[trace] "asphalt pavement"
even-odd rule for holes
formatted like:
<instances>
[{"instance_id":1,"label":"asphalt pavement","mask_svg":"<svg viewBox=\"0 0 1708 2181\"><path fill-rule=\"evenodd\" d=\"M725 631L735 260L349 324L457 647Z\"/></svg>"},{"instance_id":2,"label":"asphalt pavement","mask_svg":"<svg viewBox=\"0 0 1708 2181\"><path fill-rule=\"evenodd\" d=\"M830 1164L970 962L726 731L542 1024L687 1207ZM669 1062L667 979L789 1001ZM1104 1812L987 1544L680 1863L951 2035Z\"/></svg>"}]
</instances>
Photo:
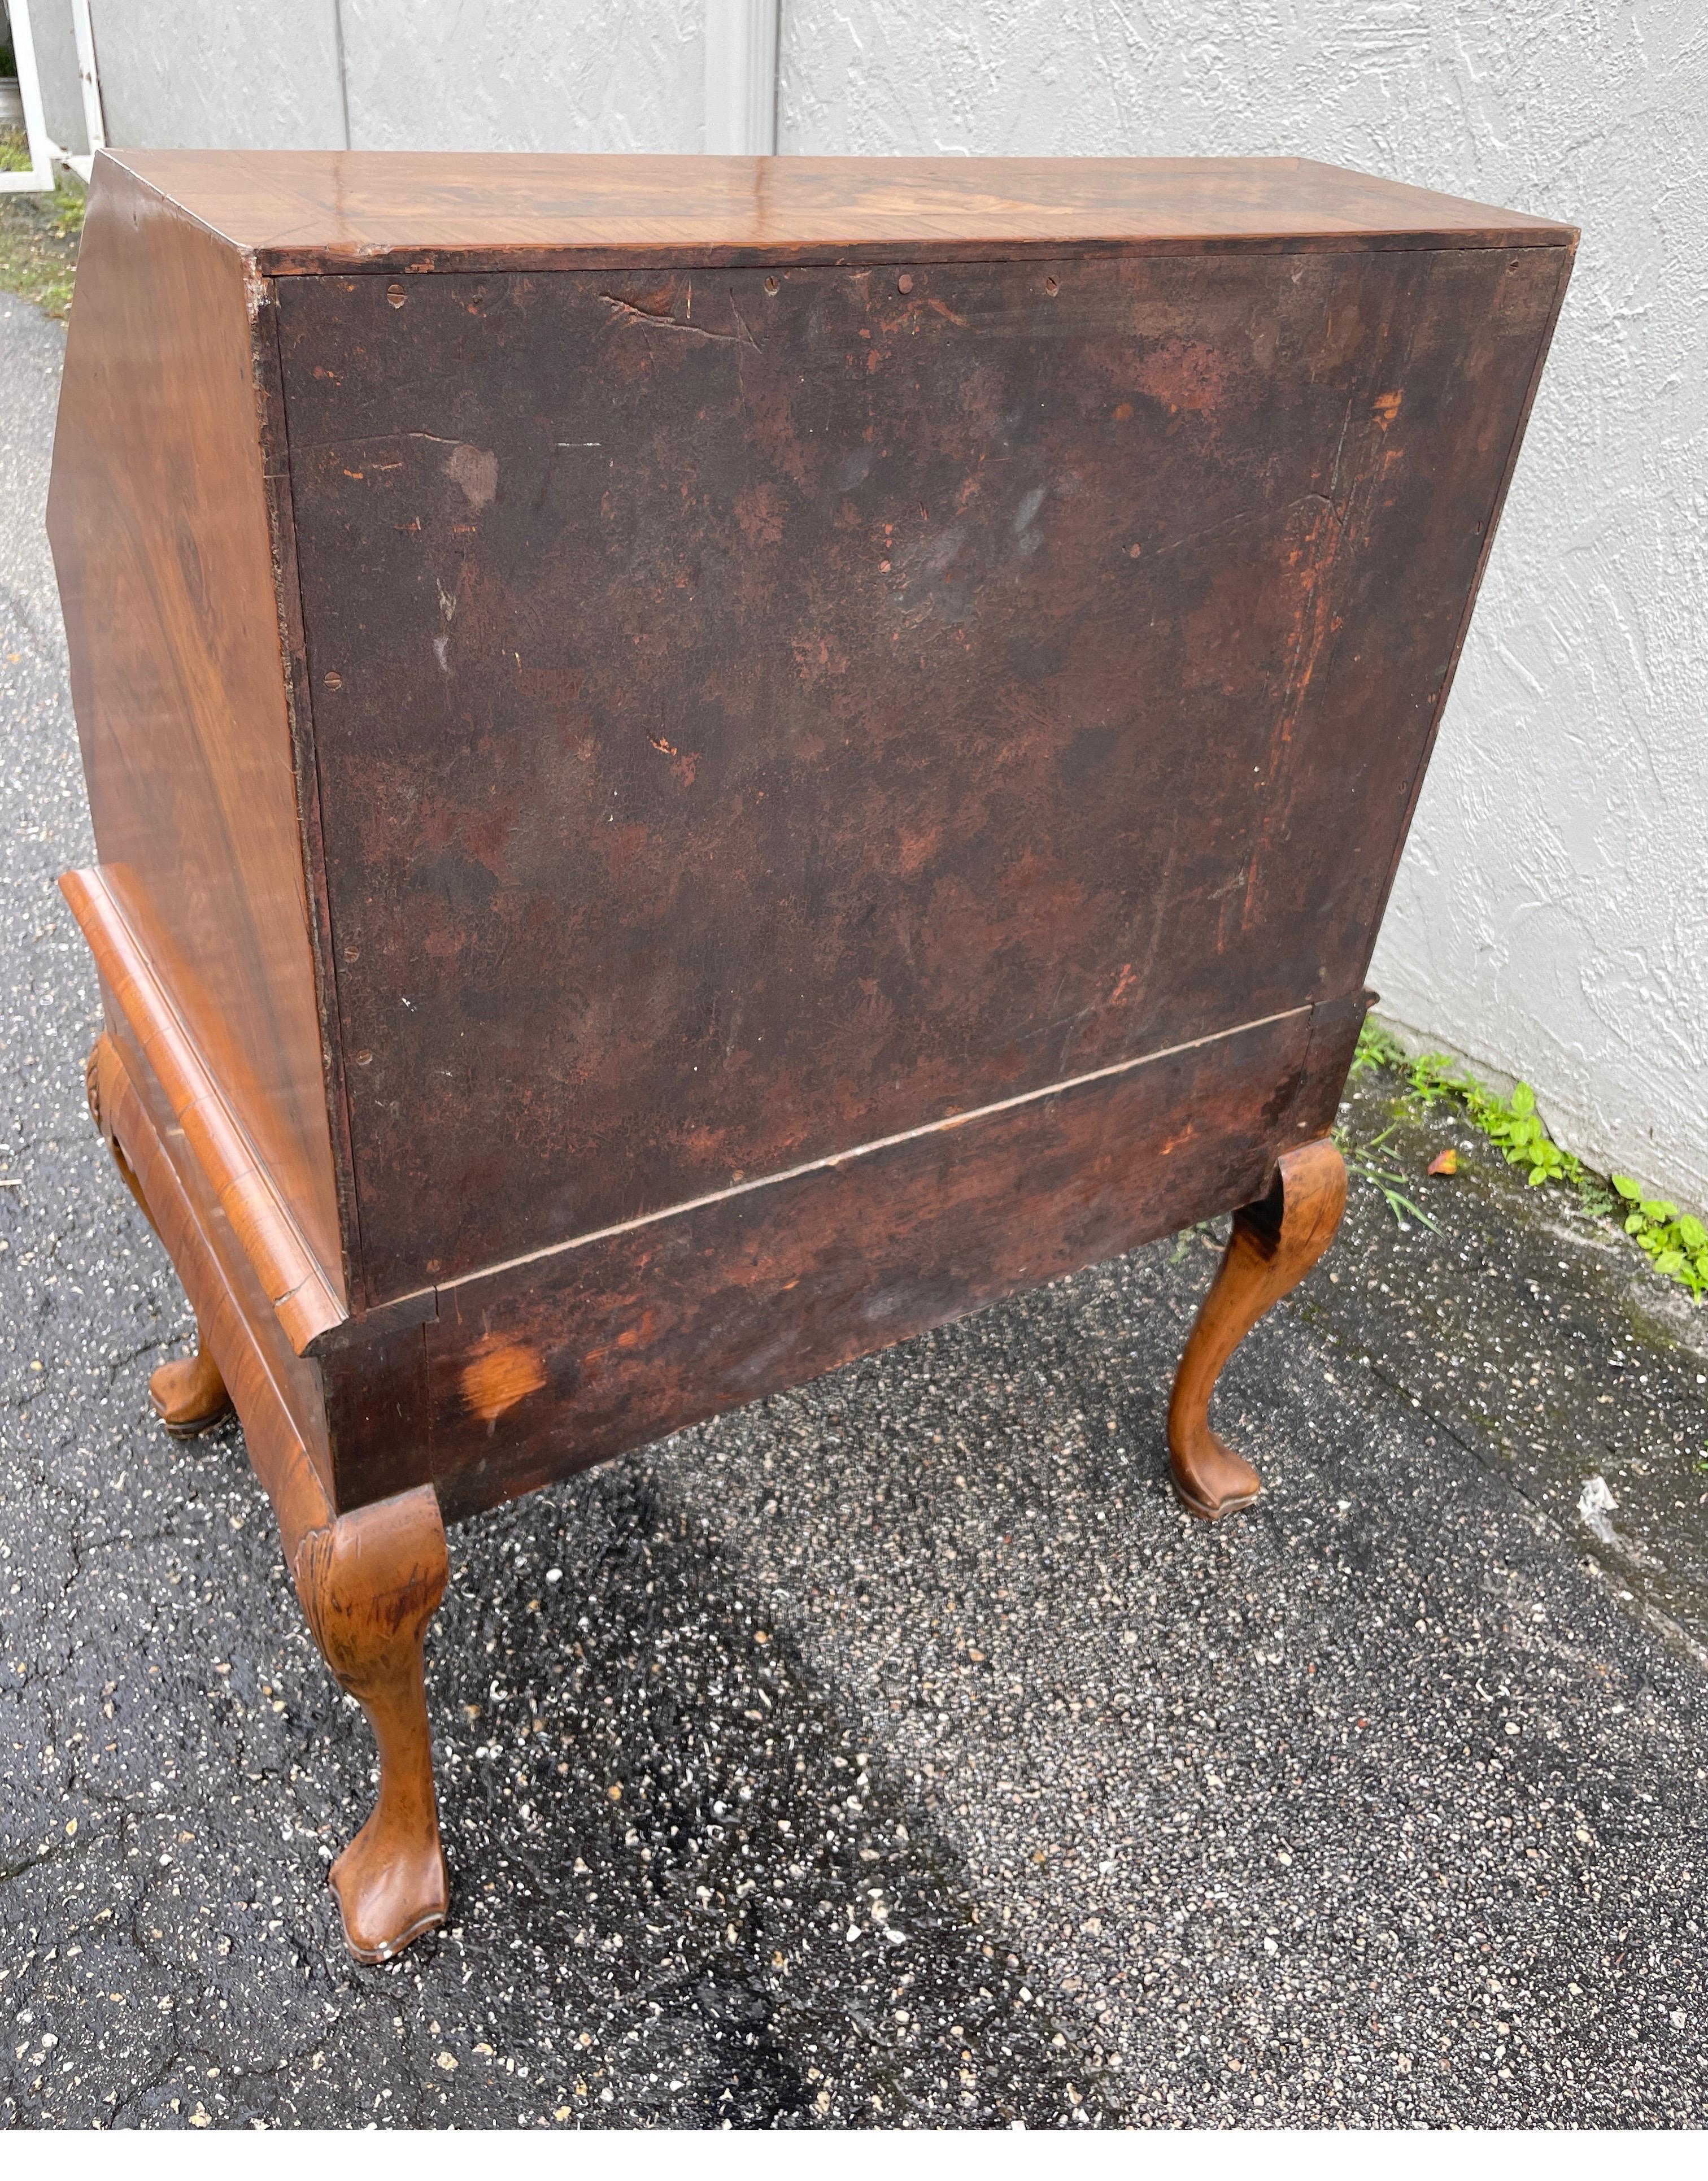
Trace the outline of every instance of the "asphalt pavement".
<instances>
[{"instance_id":1,"label":"asphalt pavement","mask_svg":"<svg viewBox=\"0 0 1708 2181\"><path fill-rule=\"evenodd\" d=\"M1402 1230L1362 1182L1336 1249L1230 1366L1217 1421L1265 1475L1259 1505L1211 1530L1177 1513L1164 1480L1163 1406L1178 1347L1216 1262L1212 1231L1170 1240L621 1460L452 1532L452 1583L428 1640L430 1691L455 1903L449 1928L380 1969L347 1959L323 1872L367 1806L372 1745L311 1647L236 1428L179 1446L152 1422L146 1379L190 1330L182 1292L88 1124L81 1063L99 1024L93 972L52 881L92 854L41 513L63 329L0 295L0 2124L45 2126L1703 2125L1708 2118L1703 1817L1708 1708L1708 1326L1604 1227L1520 1181L1446 1113L1402 1119L1386 1148L1419 1175L1430 1146L1460 1142L1463 1173L1428 1198L1441 1229ZM1391 1124L1396 1085L1369 1077L1347 1113L1354 1141Z\"/></svg>"}]
</instances>

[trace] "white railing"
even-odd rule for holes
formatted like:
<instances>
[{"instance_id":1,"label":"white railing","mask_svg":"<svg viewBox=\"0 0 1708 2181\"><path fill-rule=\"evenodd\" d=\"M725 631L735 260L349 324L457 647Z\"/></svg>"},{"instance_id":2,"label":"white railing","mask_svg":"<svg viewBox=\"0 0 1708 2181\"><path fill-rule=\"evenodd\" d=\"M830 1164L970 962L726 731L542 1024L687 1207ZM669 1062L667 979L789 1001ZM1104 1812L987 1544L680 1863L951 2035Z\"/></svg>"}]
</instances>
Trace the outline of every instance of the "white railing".
<instances>
[{"instance_id":1,"label":"white railing","mask_svg":"<svg viewBox=\"0 0 1708 2181\"><path fill-rule=\"evenodd\" d=\"M54 142L47 133L28 0L8 0L30 164L25 171L0 171L0 191L47 193L55 187L55 167L68 166L87 182L96 153L105 146L106 138L89 0L71 0L87 146L85 152L73 155Z\"/></svg>"},{"instance_id":2,"label":"white railing","mask_svg":"<svg viewBox=\"0 0 1708 2181\"><path fill-rule=\"evenodd\" d=\"M67 161L86 184L90 179L95 155L106 146L105 124L89 0L73 0L73 16L79 67L80 87L85 127L86 152Z\"/></svg>"}]
</instances>

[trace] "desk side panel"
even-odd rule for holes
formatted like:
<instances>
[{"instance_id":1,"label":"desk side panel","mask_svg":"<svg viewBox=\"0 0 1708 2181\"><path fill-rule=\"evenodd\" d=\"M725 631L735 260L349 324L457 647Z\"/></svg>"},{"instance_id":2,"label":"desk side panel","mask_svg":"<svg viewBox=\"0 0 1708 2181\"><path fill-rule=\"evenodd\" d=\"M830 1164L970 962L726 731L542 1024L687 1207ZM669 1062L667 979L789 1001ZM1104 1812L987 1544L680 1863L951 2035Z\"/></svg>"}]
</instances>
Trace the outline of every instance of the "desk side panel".
<instances>
[{"instance_id":1,"label":"desk side panel","mask_svg":"<svg viewBox=\"0 0 1708 2181\"><path fill-rule=\"evenodd\" d=\"M101 864L187 1032L341 1301L345 1292L258 418L253 338L244 267L234 251L107 161L98 170L82 249L56 439L48 521L65 617L76 715Z\"/></svg>"}]
</instances>

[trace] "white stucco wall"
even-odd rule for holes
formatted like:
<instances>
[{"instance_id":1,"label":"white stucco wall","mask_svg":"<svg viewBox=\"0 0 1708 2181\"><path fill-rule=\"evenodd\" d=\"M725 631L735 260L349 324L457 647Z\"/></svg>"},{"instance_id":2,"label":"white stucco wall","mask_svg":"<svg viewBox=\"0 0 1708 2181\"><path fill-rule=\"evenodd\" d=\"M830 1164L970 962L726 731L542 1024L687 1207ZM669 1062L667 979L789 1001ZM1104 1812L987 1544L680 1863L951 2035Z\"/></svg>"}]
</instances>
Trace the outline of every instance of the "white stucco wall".
<instances>
[{"instance_id":1,"label":"white stucco wall","mask_svg":"<svg viewBox=\"0 0 1708 2181\"><path fill-rule=\"evenodd\" d=\"M1387 1016L1497 1072L1529 1076L1558 1135L1591 1161L1708 1203L1708 11L1699 0L786 0L780 76L780 150L861 152L1304 153L1579 224L1584 232L1575 275L1374 966Z\"/></svg>"},{"instance_id":2,"label":"white stucco wall","mask_svg":"<svg viewBox=\"0 0 1708 2181\"><path fill-rule=\"evenodd\" d=\"M1529 1075L1558 1135L1593 1162L1708 1205L1708 8L1702 0L782 0L778 147L785 152L1306 153L1581 224L1579 262L1373 970L1389 1018L1499 1074ZM328 144L358 146L697 150L703 137L703 0L93 0L111 135L116 142Z\"/></svg>"},{"instance_id":3,"label":"white stucco wall","mask_svg":"<svg viewBox=\"0 0 1708 2181\"><path fill-rule=\"evenodd\" d=\"M703 0L483 0L480 5L423 4L423 0L342 0L351 142L369 148L547 151L674 152L700 149L704 99Z\"/></svg>"},{"instance_id":4,"label":"white stucco wall","mask_svg":"<svg viewBox=\"0 0 1708 2181\"><path fill-rule=\"evenodd\" d=\"M118 146L238 148L289 145L309 149L336 148L344 142L333 0L91 0L107 140Z\"/></svg>"},{"instance_id":5,"label":"white stucco wall","mask_svg":"<svg viewBox=\"0 0 1708 2181\"><path fill-rule=\"evenodd\" d=\"M91 0L109 141L124 146L339 147L466 150L697 151L703 129L703 0ZM64 0L36 0L37 14L69 14Z\"/></svg>"}]
</instances>

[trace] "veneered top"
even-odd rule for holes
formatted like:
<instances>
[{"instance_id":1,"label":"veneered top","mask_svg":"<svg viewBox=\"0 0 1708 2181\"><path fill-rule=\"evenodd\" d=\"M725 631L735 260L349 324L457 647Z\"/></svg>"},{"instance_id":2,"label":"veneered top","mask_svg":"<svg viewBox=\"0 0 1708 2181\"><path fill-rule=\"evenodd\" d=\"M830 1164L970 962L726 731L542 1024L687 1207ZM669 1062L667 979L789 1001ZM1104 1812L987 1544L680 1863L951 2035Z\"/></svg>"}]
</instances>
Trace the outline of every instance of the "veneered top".
<instances>
[{"instance_id":1,"label":"veneered top","mask_svg":"<svg viewBox=\"0 0 1708 2181\"><path fill-rule=\"evenodd\" d=\"M672 262L920 261L1136 251L1558 246L1576 239L1567 226L1310 161L1293 159L709 157L681 156L175 150L105 155L252 258L256 272L274 274L341 269L421 270L450 261L466 269Z\"/></svg>"}]
</instances>

